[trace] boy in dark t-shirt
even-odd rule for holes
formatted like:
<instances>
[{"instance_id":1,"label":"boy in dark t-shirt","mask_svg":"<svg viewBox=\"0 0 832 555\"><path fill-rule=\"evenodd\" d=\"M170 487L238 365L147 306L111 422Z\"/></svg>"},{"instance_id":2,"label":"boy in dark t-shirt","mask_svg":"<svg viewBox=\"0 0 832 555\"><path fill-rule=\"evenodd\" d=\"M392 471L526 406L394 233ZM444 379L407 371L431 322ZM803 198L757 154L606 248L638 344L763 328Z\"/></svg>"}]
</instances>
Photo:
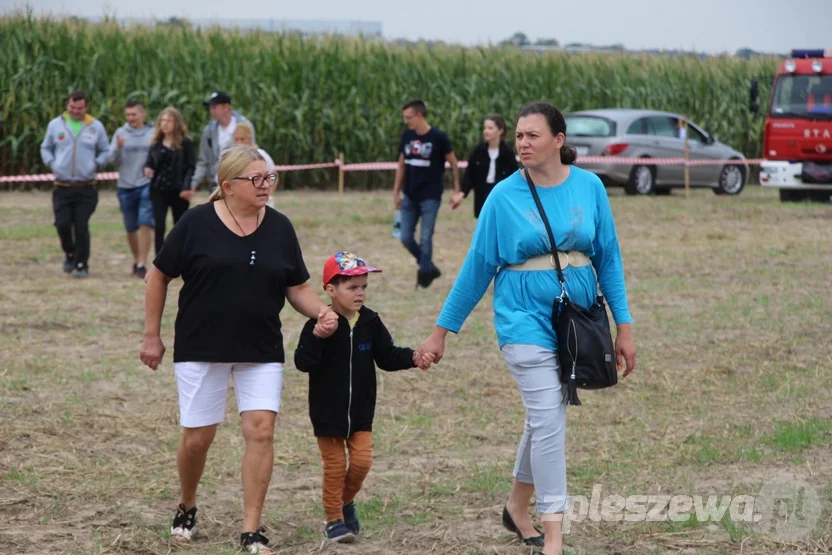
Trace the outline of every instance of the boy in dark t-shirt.
<instances>
[{"instance_id":1,"label":"boy in dark t-shirt","mask_svg":"<svg viewBox=\"0 0 832 555\"><path fill-rule=\"evenodd\" d=\"M422 100L412 100L402 107L404 121L408 128L400 138L398 164L394 185L394 202L396 209L401 211L401 242L418 261L417 286L427 287L442 274L432 261L432 240L443 191L443 178L446 160L450 165L453 173L454 192L460 191L460 182L457 161L452 144L446 133L426 122L427 108ZM420 242L415 241L415 228L421 217ZM460 205L452 201L452 209Z\"/></svg>"}]
</instances>

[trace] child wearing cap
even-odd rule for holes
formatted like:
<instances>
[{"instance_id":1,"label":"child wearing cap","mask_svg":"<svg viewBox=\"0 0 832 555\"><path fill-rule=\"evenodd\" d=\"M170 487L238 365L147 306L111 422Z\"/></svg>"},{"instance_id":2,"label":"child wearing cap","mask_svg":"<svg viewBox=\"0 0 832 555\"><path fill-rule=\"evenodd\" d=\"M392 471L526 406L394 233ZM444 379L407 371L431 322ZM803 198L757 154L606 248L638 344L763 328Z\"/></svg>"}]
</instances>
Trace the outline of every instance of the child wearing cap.
<instances>
[{"instance_id":1,"label":"child wearing cap","mask_svg":"<svg viewBox=\"0 0 832 555\"><path fill-rule=\"evenodd\" d=\"M390 334L377 313L364 306L368 275L382 270L367 265L364 260L349 252L340 252L326 260L323 272L323 285L332 302L332 310L338 314L338 328L330 337L322 339L312 334L317 321L309 320L303 328L294 357L296 369L309 374L309 413L323 462L322 500L326 516L324 534L330 540L341 543L352 543L361 528L356 515L354 500L370 469L372 461L372 426L376 401L376 384L375 365L387 371L415 368L427 369L433 361L433 353L419 359L413 349L395 346ZM349 452L349 466L345 451Z\"/></svg>"}]
</instances>

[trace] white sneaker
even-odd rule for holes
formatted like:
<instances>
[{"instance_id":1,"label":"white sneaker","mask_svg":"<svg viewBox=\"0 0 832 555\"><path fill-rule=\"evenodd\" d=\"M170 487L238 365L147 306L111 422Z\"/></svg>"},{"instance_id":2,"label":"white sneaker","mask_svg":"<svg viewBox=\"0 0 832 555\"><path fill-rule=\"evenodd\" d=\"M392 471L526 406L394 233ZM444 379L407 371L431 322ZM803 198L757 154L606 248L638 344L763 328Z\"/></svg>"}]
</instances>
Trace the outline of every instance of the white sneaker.
<instances>
[{"instance_id":1,"label":"white sneaker","mask_svg":"<svg viewBox=\"0 0 832 555\"><path fill-rule=\"evenodd\" d=\"M187 510L183 503L179 505L171 527L171 535L172 539L182 541L190 541L196 530L196 518L197 506Z\"/></svg>"}]
</instances>

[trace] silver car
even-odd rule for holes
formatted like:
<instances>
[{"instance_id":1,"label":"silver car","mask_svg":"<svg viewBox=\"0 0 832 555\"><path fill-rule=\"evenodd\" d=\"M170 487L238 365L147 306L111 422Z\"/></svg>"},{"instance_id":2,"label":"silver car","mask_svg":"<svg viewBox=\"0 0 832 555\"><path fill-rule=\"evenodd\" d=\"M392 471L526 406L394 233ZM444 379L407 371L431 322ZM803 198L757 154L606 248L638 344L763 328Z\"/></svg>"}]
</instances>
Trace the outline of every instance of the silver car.
<instances>
[{"instance_id":1,"label":"silver car","mask_svg":"<svg viewBox=\"0 0 832 555\"><path fill-rule=\"evenodd\" d=\"M684 187L684 164L641 164L630 162L616 163L616 158L684 159L684 139L683 116L666 112L629 109L600 109L568 113L564 115L567 126L567 144L576 148L579 158L577 165L597 174L606 185L623 185L628 194L668 193L671 187ZM693 122L688 121L689 181L691 187L710 187L718 194L738 195L746 185L749 171L743 154L718 141ZM696 160L737 161L733 163L696 165ZM596 160L581 162L579 157L598 157L609 158L609 162Z\"/></svg>"}]
</instances>

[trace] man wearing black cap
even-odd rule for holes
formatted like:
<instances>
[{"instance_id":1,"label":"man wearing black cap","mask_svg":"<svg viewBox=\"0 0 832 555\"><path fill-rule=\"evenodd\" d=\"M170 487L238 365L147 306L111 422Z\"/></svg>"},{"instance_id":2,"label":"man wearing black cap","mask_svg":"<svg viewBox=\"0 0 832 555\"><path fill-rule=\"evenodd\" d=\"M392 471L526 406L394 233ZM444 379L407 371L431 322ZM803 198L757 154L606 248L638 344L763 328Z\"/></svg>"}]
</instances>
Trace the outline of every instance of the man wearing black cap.
<instances>
[{"instance_id":1,"label":"man wearing black cap","mask_svg":"<svg viewBox=\"0 0 832 555\"><path fill-rule=\"evenodd\" d=\"M254 131L254 125L237 111L231 109L231 97L223 91L214 91L203 104L209 108L212 119L204 128L201 138L197 165L191 183L192 188L196 188L207 178L209 185L209 190L213 191L217 186L217 168L220 155L225 149L233 145L233 135L238 123L248 123Z\"/></svg>"}]
</instances>

